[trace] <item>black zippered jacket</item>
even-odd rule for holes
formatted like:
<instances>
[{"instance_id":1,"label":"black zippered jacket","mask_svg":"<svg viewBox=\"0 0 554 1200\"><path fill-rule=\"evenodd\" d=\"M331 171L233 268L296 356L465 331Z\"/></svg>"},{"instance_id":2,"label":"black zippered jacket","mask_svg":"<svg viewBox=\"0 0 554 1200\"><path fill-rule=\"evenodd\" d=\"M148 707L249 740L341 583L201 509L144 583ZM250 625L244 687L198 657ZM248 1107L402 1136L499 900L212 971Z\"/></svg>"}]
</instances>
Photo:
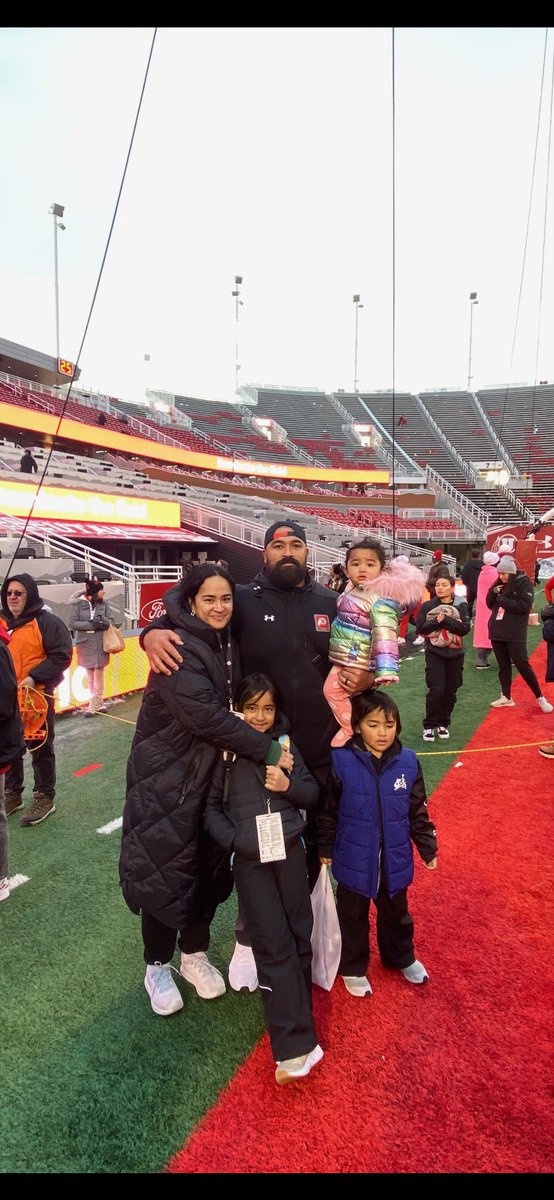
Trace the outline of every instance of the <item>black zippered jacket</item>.
<instances>
[{"instance_id":1,"label":"black zippered jacket","mask_svg":"<svg viewBox=\"0 0 554 1200\"><path fill-rule=\"evenodd\" d=\"M522 571L518 570L515 576L510 576L508 582L502 585L501 580L491 586L486 596L486 604L492 611L489 620L488 630L491 641L517 642L526 645L528 620L534 598L534 589L527 575ZM504 615L498 620L498 609L504 609ZM501 584L499 592L494 589Z\"/></svg>"},{"instance_id":2,"label":"black zippered jacket","mask_svg":"<svg viewBox=\"0 0 554 1200\"><path fill-rule=\"evenodd\" d=\"M316 806L319 796L318 785L308 771L296 747L291 740L290 748L295 764L289 776L289 786L286 792L272 792L265 786L265 766L245 758L225 763L221 757L214 772L212 785L208 794L204 818L205 827L217 843L229 851L236 851L247 858L258 861L260 857L257 833L256 816L268 814L268 800L271 813L281 813L284 842L287 850L299 841L306 828L306 823L299 810ZM285 718L275 722L271 736L276 739L290 728Z\"/></svg>"},{"instance_id":3,"label":"black zippered jacket","mask_svg":"<svg viewBox=\"0 0 554 1200\"><path fill-rule=\"evenodd\" d=\"M435 616L430 615L433 609L439 608L443 602L436 596L421 605L416 618L416 633L425 636L425 654L435 654L442 658L456 658L465 655L463 643L459 646L439 645L432 644L429 640L429 634L438 631L443 628L463 638L471 630L471 624L468 607L464 599L455 598L450 605L458 610L459 619L446 615L440 624Z\"/></svg>"}]
</instances>

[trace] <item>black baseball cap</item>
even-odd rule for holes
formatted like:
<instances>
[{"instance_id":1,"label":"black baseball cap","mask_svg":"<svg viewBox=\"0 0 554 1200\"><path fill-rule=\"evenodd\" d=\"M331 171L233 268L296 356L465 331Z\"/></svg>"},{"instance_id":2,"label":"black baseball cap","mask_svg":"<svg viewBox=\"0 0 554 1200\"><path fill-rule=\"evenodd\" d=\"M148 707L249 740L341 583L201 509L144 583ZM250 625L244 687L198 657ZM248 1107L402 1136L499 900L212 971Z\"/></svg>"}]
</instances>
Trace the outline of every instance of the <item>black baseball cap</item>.
<instances>
[{"instance_id":1,"label":"black baseball cap","mask_svg":"<svg viewBox=\"0 0 554 1200\"><path fill-rule=\"evenodd\" d=\"M293 536L298 538L307 545L306 533L304 529L294 521L290 521L283 519L273 523L266 531L264 537L264 548L274 540L289 536Z\"/></svg>"}]
</instances>

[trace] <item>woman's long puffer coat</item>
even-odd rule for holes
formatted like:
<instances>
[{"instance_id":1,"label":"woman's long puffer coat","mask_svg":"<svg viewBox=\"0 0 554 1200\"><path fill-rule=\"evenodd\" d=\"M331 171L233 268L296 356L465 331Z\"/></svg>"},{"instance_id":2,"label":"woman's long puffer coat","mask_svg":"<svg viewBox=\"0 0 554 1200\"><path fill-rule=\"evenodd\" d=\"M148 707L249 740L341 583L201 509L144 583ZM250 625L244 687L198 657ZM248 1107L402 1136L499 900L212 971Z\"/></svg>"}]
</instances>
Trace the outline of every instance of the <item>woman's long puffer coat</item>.
<instances>
[{"instance_id":1,"label":"woman's long puffer coat","mask_svg":"<svg viewBox=\"0 0 554 1200\"><path fill-rule=\"evenodd\" d=\"M203 622L182 610L176 631L181 638L183 663L171 676L150 674L145 690L127 768L127 792L124 810L120 862L120 880L125 901L134 913L143 909L171 928L182 929L198 914L204 898L213 884L207 859L203 818L204 802L220 752L226 749L261 762L278 760L281 748L267 735L251 728L229 709L226 634L220 635ZM233 685L238 685L238 653L233 645Z\"/></svg>"}]
</instances>

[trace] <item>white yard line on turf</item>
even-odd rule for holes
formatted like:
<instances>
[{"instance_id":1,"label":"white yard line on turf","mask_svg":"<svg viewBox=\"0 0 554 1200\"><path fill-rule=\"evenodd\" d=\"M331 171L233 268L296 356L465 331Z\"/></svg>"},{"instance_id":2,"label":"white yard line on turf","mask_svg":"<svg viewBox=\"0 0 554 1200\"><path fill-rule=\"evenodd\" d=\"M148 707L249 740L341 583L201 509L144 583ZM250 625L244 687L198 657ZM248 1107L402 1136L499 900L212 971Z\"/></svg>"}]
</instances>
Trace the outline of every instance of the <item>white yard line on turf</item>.
<instances>
[{"instance_id":1,"label":"white yard line on turf","mask_svg":"<svg viewBox=\"0 0 554 1200\"><path fill-rule=\"evenodd\" d=\"M123 819L121 815L119 818L115 819L107 824L101 827L97 828L96 832L100 834L104 834L106 835L111 833L122 826L122 821Z\"/></svg>"}]
</instances>

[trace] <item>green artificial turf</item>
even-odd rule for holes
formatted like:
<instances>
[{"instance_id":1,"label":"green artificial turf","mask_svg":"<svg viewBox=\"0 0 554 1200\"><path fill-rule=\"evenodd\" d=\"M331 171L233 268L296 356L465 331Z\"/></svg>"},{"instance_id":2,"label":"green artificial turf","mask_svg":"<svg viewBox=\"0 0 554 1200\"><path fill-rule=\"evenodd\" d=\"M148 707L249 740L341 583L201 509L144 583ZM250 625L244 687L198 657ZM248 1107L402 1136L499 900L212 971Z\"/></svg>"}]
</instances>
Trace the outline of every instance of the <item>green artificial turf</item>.
<instances>
[{"instance_id":1,"label":"green artificial turf","mask_svg":"<svg viewBox=\"0 0 554 1200\"><path fill-rule=\"evenodd\" d=\"M144 969L139 920L128 911L119 892L117 872L120 831L101 836L96 829L121 815L124 797L125 766L141 696L133 696L91 721L70 714L57 720L56 731L58 781L55 814L36 828L20 829L17 813L10 818L11 847L10 873L30 876L0 907L2 994L1 1052L2 1106L0 1169L3 1173L127 1173L160 1171L213 1102L264 1030L259 994L228 994L210 1003L199 999L191 986L182 982L185 1009L167 1020L153 1015L143 984ZM392 691L401 709L404 743L421 754L429 795L456 756L428 752L462 749L500 691L495 667L485 673L473 670L474 652L469 641L463 687L454 715L450 743L421 743L424 687L424 656L418 648L404 647L400 685ZM235 895L217 913L212 930L211 959L224 972L234 948ZM541 628L529 628L529 650L536 648ZM72 773L94 762L102 767L77 778ZM26 759L27 801L31 798L32 774ZM545 602L538 592L536 608Z\"/></svg>"}]
</instances>

